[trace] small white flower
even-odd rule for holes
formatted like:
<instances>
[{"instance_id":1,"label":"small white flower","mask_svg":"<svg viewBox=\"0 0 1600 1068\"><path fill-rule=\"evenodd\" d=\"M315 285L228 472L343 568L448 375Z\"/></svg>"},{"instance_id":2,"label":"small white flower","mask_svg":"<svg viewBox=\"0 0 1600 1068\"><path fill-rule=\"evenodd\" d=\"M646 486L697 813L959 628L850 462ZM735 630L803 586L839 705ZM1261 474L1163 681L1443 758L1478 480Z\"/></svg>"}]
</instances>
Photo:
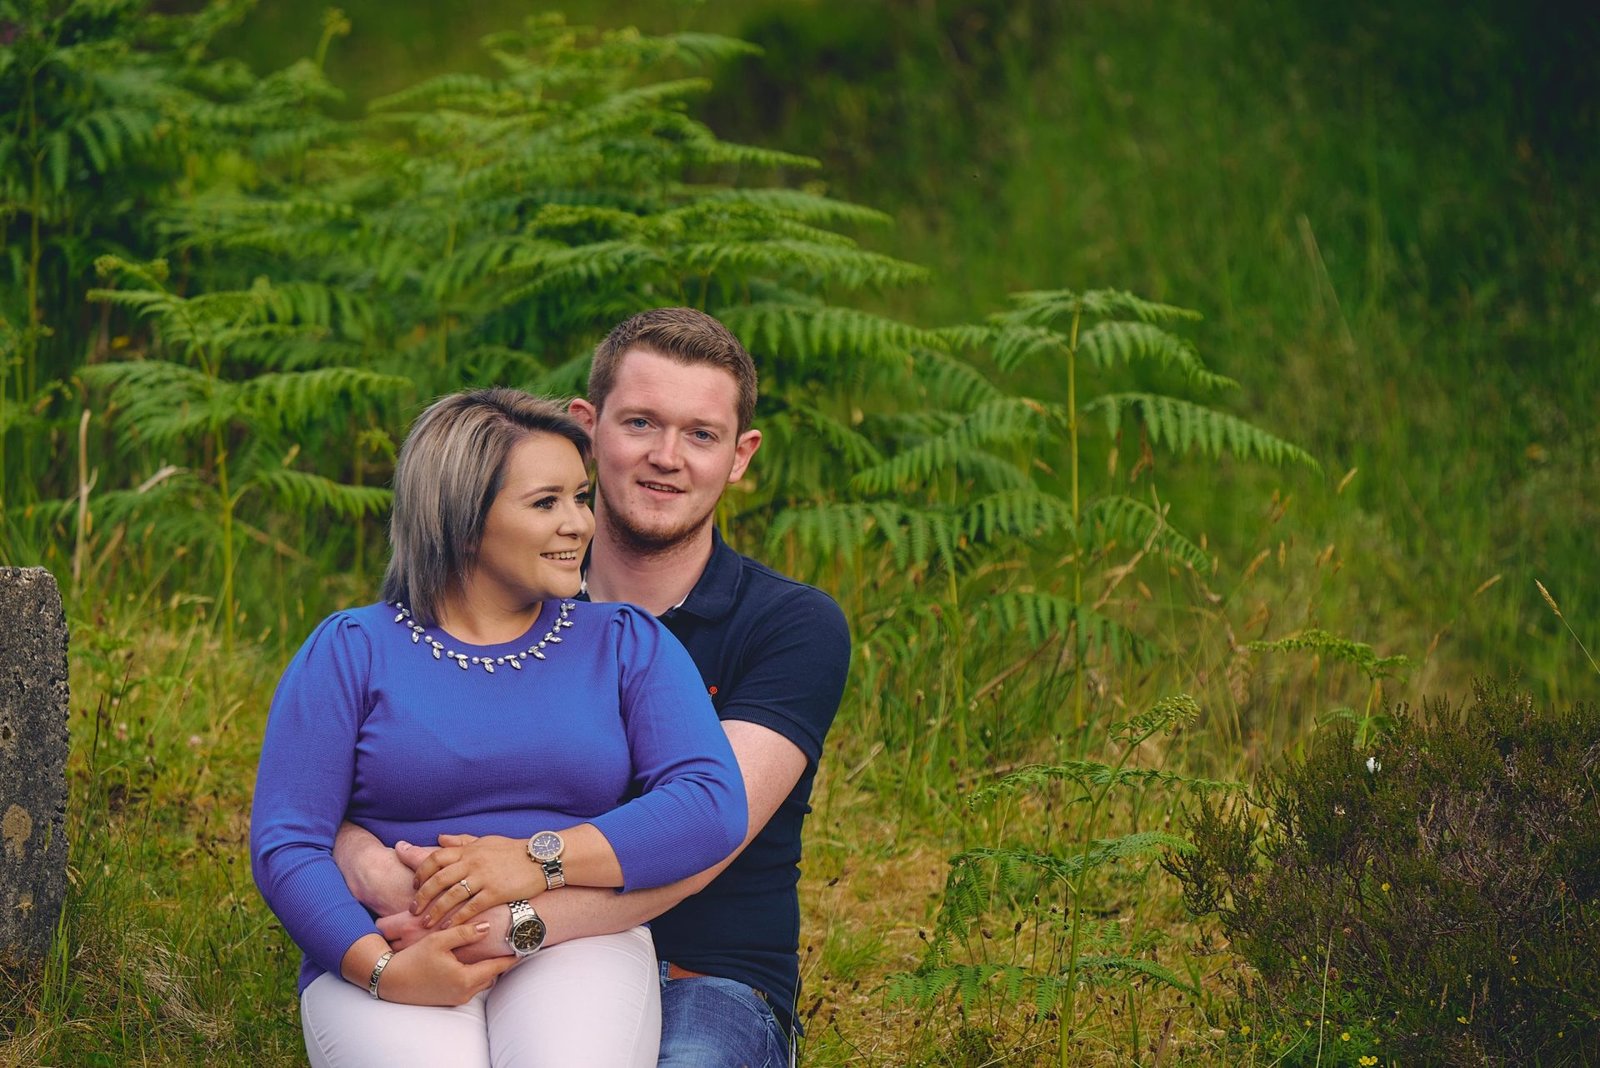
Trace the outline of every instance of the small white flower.
<instances>
[{"instance_id":1,"label":"small white flower","mask_svg":"<svg viewBox=\"0 0 1600 1068\"><path fill-rule=\"evenodd\" d=\"M1366 767L1369 772L1374 774L1381 769L1381 763L1375 756L1367 758Z\"/></svg>"}]
</instances>

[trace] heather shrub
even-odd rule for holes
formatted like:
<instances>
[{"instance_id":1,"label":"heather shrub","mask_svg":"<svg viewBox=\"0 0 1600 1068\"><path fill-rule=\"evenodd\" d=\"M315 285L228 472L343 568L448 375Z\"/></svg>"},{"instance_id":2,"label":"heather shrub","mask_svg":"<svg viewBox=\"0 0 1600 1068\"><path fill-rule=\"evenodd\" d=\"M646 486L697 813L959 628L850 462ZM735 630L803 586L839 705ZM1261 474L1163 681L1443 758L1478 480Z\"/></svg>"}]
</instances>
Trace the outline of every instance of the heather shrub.
<instances>
[{"instance_id":1,"label":"heather shrub","mask_svg":"<svg viewBox=\"0 0 1600 1068\"><path fill-rule=\"evenodd\" d=\"M1600 748L1600 709L1543 710L1508 686L1479 684L1469 707L1427 702L1419 713L1400 707L1392 730L1362 749L1350 724L1341 725L1304 758L1266 776L1242 801L1203 795L1185 820L1195 851L1164 862L1183 881L1186 905L1199 917L1213 917L1254 974L1241 988L1239 1038L1286 1064L1582 1064L1600 1060Z\"/></svg>"}]
</instances>

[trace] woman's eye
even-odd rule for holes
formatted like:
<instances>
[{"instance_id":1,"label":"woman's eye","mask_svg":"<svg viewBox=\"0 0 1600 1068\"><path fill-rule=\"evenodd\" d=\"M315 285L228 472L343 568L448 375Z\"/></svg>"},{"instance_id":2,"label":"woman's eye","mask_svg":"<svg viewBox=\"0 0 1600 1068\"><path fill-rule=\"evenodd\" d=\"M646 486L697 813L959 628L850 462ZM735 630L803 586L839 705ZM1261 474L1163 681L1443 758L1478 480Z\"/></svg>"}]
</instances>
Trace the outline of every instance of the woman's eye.
<instances>
[{"instance_id":1,"label":"woman's eye","mask_svg":"<svg viewBox=\"0 0 1600 1068\"><path fill-rule=\"evenodd\" d=\"M576 495L575 499L578 504L585 507L592 507L593 495L592 491L585 491Z\"/></svg>"},{"instance_id":2,"label":"woman's eye","mask_svg":"<svg viewBox=\"0 0 1600 1068\"><path fill-rule=\"evenodd\" d=\"M549 497L541 498L533 502L533 507L543 510L548 510L553 508L556 503L556 499L553 495Z\"/></svg>"}]
</instances>

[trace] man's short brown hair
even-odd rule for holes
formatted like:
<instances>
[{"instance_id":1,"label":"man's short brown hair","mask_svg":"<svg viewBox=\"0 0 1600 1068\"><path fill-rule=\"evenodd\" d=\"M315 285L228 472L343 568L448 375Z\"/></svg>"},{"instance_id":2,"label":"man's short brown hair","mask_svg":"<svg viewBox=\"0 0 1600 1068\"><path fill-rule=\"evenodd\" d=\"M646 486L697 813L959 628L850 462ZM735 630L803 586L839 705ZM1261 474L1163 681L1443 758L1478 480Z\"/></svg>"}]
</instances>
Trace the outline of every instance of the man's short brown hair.
<instances>
[{"instance_id":1,"label":"man's short brown hair","mask_svg":"<svg viewBox=\"0 0 1600 1068\"><path fill-rule=\"evenodd\" d=\"M638 313L616 326L596 348L587 385L588 401L599 412L615 383L616 368L628 351L641 350L685 364L706 364L721 368L733 376L738 387L737 417L739 434L751 428L757 397L757 373L752 358L735 336L717 318L688 307L665 307Z\"/></svg>"}]
</instances>

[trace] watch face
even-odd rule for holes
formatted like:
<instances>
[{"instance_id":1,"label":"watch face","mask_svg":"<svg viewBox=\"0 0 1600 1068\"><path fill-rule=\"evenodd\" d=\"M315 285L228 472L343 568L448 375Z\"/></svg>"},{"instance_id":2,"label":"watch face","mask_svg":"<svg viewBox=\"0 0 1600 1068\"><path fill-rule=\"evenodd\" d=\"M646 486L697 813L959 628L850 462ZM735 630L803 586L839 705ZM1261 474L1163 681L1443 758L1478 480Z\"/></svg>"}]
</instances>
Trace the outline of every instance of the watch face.
<instances>
[{"instance_id":1,"label":"watch face","mask_svg":"<svg viewBox=\"0 0 1600 1068\"><path fill-rule=\"evenodd\" d=\"M530 839L528 850L529 854L534 860L543 863L558 859L562 854L564 847L564 841L558 833L551 831L540 831Z\"/></svg>"},{"instance_id":2,"label":"watch face","mask_svg":"<svg viewBox=\"0 0 1600 1068\"><path fill-rule=\"evenodd\" d=\"M534 915L526 918L512 926L509 939L512 948L520 954L530 953L541 947L546 935L546 927L542 919Z\"/></svg>"}]
</instances>

